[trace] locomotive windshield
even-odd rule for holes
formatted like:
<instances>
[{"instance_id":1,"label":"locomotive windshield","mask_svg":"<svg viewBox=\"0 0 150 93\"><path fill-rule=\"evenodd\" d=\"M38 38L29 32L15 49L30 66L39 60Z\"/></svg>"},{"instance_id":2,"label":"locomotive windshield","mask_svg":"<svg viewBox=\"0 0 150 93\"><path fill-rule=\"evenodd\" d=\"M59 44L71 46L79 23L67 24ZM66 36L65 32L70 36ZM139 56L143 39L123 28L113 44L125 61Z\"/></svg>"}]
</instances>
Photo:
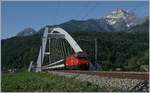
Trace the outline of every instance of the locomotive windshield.
<instances>
[{"instance_id":1,"label":"locomotive windshield","mask_svg":"<svg viewBox=\"0 0 150 93\"><path fill-rule=\"evenodd\" d=\"M89 57L87 56L78 56L78 59L85 60L89 60Z\"/></svg>"}]
</instances>

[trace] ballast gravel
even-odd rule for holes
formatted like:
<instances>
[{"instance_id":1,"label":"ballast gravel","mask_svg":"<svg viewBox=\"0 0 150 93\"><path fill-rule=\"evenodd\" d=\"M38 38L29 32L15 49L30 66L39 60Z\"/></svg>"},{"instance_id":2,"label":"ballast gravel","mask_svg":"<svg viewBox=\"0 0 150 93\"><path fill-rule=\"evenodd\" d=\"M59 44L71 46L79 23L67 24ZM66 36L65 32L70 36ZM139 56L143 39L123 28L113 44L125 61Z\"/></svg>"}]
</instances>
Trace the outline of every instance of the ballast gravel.
<instances>
[{"instance_id":1,"label":"ballast gravel","mask_svg":"<svg viewBox=\"0 0 150 93\"><path fill-rule=\"evenodd\" d=\"M118 78L102 77L94 75L81 74L73 73L60 72L56 71L48 71L49 73L56 74L62 76L69 77L67 78L72 78L82 81L88 81L88 82L96 84L103 88L104 88L105 86L106 90L111 91L111 89L117 88L117 90L120 89L118 90L124 91L128 91L130 90L140 82L144 80L130 79L122 79Z\"/></svg>"}]
</instances>

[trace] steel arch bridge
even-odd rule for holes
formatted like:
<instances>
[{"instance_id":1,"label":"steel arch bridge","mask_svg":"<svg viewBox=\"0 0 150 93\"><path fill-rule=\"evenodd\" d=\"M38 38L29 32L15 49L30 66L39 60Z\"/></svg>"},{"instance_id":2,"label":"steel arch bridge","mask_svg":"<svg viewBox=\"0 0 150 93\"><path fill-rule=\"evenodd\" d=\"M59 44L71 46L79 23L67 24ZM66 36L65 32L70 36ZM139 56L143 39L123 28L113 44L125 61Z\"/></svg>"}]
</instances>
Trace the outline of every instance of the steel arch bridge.
<instances>
[{"instance_id":1,"label":"steel arch bridge","mask_svg":"<svg viewBox=\"0 0 150 93\"><path fill-rule=\"evenodd\" d=\"M72 52L75 56L76 55L79 53L83 53L83 51L77 43L72 37L72 36L63 29L58 27L52 28L45 27L45 28L42 39L42 43L40 47L39 53L36 64L35 69L36 72L39 72L43 70L58 68L64 68L65 66L64 61L65 63L66 58L70 55L72 54L70 53L68 53L66 49L67 48L65 47L70 47L71 50L72 48ZM32 63L31 63L28 70L31 70L32 66ZM55 60L52 60L52 58L53 58L55 57ZM46 60L47 64L44 63L45 61ZM66 46L66 42L68 45ZM55 53L55 56L52 56L54 55ZM47 60L45 59L47 58Z\"/></svg>"},{"instance_id":2,"label":"steel arch bridge","mask_svg":"<svg viewBox=\"0 0 150 93\"><path fill-rule=\"evenodd\" d=\"M55 62L53 62L50 64L46 66L43 67L45 68L42 68L42 63L43 65L44 58L46 54L49 55L50 55L50 49L49 52L46 52L46 49L47 41L49 41L49 45L50 47L51 39L55 38L56 39L61 39L59 38L63 39L67 40L67 41L73 49L75 53L82 52L83 52L83 51L73 38L63 29L61 28L56 27L58 28L48 29L50 28L46 27L43 35L42 41L42 45L41 45L38 57L37 62L36 72L38 72L42 70L43 69L52 68L59 67L64 67L64 66L63 64L59 65L54 65L61 62L65 60L63 59L59 60Z\"/></svg>"}]
</instances>

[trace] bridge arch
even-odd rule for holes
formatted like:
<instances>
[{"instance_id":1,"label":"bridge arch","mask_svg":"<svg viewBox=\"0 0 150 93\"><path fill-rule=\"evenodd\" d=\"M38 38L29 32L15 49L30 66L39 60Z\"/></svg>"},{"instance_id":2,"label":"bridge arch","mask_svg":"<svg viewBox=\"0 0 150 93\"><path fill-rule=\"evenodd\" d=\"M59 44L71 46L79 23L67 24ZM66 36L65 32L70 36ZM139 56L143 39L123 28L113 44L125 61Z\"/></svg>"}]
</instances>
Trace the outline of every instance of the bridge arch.
<instances>
[{"instance_id":1,"label":"bridge arch","mask_svg":"<svg viewBox=\"0 0 150 93\"><path fill-rule=\"evenodd\" d=\"M53 37L57 36L57 38L64 38L66 41L67 39L67 41L74 51L75 53L82 52L83 52L83 51L77 43L71 36L68 32L63 29L59 27L56 27L51 29L47 27L45 27L44 33L42 39L42 45L41 45L37 61L36 72L38 72L42 71L42 66L44 59L46 49L46 45L48 38L55 38ZM53 62L53 64L58 63L60 60L56 62ZM63 35L64 35L64 37L60 37ZM50 54L50 50L49 53L46 54Z\"/></svg>"},{"instance_id":2,"label":"bridge arch","mask_svg":"<svg viewBox=\"0 0 150 93\"><path fill-rule=\"evenodd\" d=\"M51 34L55 32L57 32L61 34L65 35L65 38L68 42L75 52L75 53L82 52L83 52L83 51L73 38L71 36L69 33L66 33L68 32L63 29L58 27L57 28L53 28L51 32Z\"/></svg>"}]
</instances>

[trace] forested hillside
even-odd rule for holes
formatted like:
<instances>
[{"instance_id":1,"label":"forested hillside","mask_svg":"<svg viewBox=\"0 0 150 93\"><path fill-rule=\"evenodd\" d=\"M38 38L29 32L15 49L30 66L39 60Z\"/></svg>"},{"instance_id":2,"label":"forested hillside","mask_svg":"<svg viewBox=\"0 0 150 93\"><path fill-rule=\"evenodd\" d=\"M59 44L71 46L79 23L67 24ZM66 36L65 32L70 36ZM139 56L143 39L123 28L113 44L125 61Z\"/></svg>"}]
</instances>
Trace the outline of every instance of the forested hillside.
<instances>
[{"instance_id":1,"label":"forested hillside","mask_svg":"<svg viewBox=\"0 0 150 93\"><path fill-rule=\"evenodd\" d=\"M78 33L74 33L73 37L82 38L85 36L87 37L85 37L88 41L88 39L92 39L97 38L98 44L98 60L102 67L102 70L117 70L115 69L120 68L123 70L139 71L143 71L143 68L141 67L145 66L148 67L148 49L149 45L148 36L148 32L136 33L127 33L123 32L111 33L103 32L100 32L96 33ZM88 52L92 53L93 49L94 51L94 42L93 44L94 40L87 42L86 45L81 45L83 44L84 44L82 40L82 43L78 43L80 44L80 46L84 46ZM94 55L93 56L94 58Z\"/></svg>"},{"instance_id":2,"label":"forested hillside","mask_svg":"<svg viewBox=\"0 0 150 93\"><path fill-rule=\"evenodd\" d=\"M41 42L41 36L36 34L36 35L25 37L15 37L8 39L4 40L3 39L1 43L2 45L2 70L15 69L27 68L31 60L36 61L38 52L39 50L39 46Z\"/></svg>"},{"instance_id":3,"label":"forested hillside","mask_svg":"<svg viewBox=\"0 0 150 93\"><path fill-rule=\"evenodd\" d=\"M117 70L118 68L125 71L148 71L149 59L149 31L148 24L149 21L144 22L146 23L137 26L133 28L126 32L85 32L80 32L82 28L78 30L78 32L69 32L76 40L81 39L81 38L89 40L89 41L84 50L87 52L94 48L94 45L92 45L94 41L91 41L96 38L98 42L98 61L102 68L101 70ZM2 57L2 71L8 71L8 69L15 69L19 70L20 69L26 68L28 67L31 60L33 60L35 65L36 64L37 56L38 56L39 48L41 41L41 34L36 34L32 36L22 37L14 37L9 39L3 40L2 41L2 53L1 51ZM80 47L85 46L84 43L79 43Z\"/></svg>"}]
</instances>

